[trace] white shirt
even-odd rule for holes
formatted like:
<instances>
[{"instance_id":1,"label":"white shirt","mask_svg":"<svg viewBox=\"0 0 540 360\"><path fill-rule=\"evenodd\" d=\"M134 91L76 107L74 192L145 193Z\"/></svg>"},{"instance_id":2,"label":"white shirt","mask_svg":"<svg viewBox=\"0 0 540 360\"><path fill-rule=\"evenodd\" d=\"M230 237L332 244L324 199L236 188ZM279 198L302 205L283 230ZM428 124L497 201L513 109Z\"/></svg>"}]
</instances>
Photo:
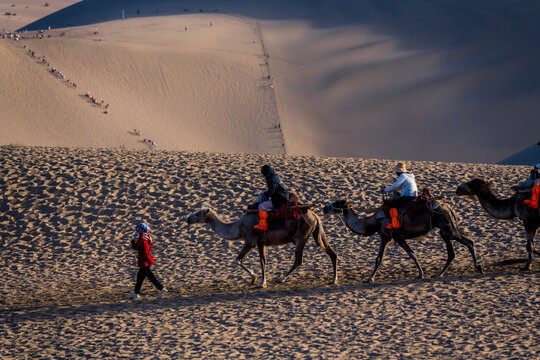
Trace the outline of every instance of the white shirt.
<instances>
[{"instance_id":1,"label":"white shirt","mask_svg":"<svg viewBox=\"0 0 540 360\"><path fill-rule=\"evenodd\" d=\"M400 191L402 196L412 196L417 197L417 187L414 178L413 174L406 173L402 173L394 184L385 188L385 192L396 191Z\"/></svg>"}]
</instances>

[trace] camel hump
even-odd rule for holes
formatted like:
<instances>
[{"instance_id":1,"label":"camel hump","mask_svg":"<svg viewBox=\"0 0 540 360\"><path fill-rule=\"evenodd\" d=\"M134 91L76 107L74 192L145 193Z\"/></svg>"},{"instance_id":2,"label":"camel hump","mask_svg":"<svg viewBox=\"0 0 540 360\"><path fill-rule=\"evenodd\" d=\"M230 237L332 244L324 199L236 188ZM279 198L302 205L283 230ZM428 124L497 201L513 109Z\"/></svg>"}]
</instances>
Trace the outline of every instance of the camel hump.
<instances>
[{"instance_id":1,"label":"camel hump","mask_svg":"<svg viewBox=\"0 0 540 360\"><path fill-rule=\"evenodd\" d=\"M428 198L428 199L433 197L431 191L429 187L424 187L421 192L420 196L424 195L424 196Z\"/></svg>"}]
</instances>

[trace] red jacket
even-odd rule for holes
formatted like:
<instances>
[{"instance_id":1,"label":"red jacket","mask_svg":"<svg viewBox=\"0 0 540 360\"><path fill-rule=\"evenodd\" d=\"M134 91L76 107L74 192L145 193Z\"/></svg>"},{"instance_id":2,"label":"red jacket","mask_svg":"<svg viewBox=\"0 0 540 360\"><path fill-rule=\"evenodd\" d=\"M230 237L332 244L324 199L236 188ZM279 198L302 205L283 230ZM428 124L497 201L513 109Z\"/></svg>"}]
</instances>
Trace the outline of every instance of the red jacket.
<instances>
[{"instance_id":1,"label":"red jacket","mask_svg":"<svg viewBox=\"0 0 540 360\"><path fill-rule=\"evenodd\" d=\"M133 249L138 250L138 267L144 267L149 266L155 263L155 261L151 254L153 243L151 237L149 233L141 233L136 243L134 240L131 241Z\"/></svg>"}]
</instances>

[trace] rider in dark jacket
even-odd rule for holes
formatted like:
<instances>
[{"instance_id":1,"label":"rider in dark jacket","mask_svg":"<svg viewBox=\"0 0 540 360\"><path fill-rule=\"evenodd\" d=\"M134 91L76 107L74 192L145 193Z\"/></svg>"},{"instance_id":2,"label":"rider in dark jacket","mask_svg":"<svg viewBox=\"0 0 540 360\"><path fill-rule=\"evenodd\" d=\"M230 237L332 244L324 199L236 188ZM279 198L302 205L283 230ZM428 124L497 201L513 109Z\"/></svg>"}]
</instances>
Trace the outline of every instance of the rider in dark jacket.
<instances>
[{"instance_id":1,"label":"rider in dark jacket","mask_svg":"<svg viewBox=\"0 0 540 360\"><path fill-rule=\"evenodd\" d=\"M288 202L288 191L286 190L282 180L279 175L275 174L274 170L272 169L270 165L264 165L261 170L261 173L265 176L268 188L268 190L264 193L272 202L273 208L277 209Z\"/></svg>"}]
</instances>

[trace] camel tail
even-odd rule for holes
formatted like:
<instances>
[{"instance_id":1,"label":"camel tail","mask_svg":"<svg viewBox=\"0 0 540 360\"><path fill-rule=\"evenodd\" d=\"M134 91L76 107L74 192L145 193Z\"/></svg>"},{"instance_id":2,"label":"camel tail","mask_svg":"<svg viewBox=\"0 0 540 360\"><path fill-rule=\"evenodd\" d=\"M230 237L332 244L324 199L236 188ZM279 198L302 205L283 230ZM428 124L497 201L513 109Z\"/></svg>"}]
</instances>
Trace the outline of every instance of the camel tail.
<instances>
[{"instance_id":1,"label":"camel tail","mask_svg":"<svg viewBox=\"0 0 540 360\"><path fill-rule=\"evenodd\" d=\"M317 215L314 214L316 219L316 226L314 230L313 235L315 241L317 245L326 251L328 249L326 248L331 248L329 243L326 237L322 223L320 219Z\"/></svg>"},{"instance_id":2,"label":"camel tail","mask_svg":"<svg viewBox=\"0 0 540 360\"><path fill-rule=\"evenodd\" d=\"M333 267L333 284L338 284L337 263L337 254L330 245L324 231L322 224L322 222L318 216L314 214L317 223L313 234L314 239L317 245L323 249L327 253L331 260Z\"/></svg>"},{"instance_id":3,"label":"camel tail","mask_svg":"<svg viewBox=\"0 0 540 360\"><path fill-rule=\"evenodd\" d=\"M458 220L454 210L450 207L449 206L449 211L451 215L451 220L453 223L455 227L461 236L465 237L466 236L461 229L460 229Z\"/></svg>"}]
</instances>

